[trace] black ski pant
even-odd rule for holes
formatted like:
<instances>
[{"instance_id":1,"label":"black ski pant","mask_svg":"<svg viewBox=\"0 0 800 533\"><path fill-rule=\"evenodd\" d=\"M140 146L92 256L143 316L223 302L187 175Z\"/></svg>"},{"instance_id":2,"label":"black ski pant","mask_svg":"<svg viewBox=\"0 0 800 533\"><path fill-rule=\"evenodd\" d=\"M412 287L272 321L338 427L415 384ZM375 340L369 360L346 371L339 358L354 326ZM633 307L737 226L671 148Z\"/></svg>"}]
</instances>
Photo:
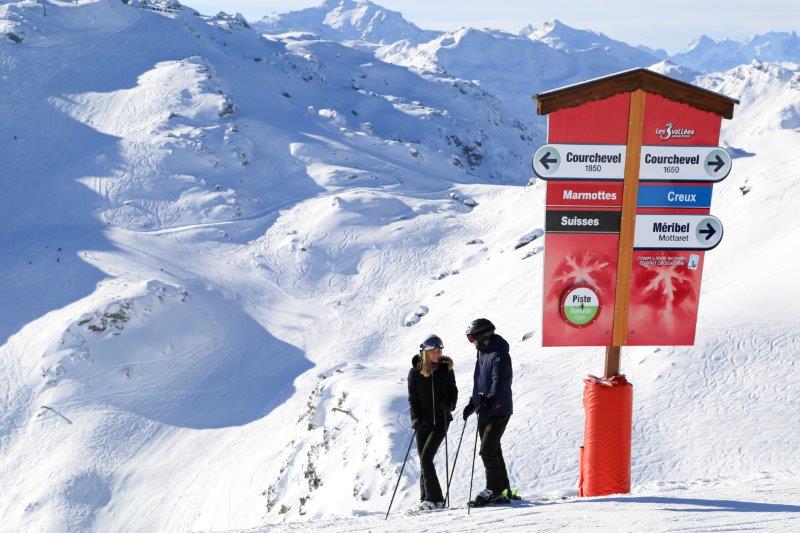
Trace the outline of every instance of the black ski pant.
<instances>
[{"instance_id":1,"label":"black ski pant","mask_svg":"<svg viewBox=\"0 0 800 533\"><path fill-rule=\"evenodd\" d=\"M446 430L446 425L433 425L422 424L417 430L416 435L417 449L421 465L420 490L421 494L420 501L442 502L444 499L433 461L435 455L445 436Z\"/></svg>"},{"instance_id":2,"label":"black ski pant","mask_svg":"<svg viewBox=\"0 0 800 533\"><path fill-rule=\"evenodd\" d=\"M500 441L511 415L506 416L494 416L478 420L478 429L481 440L480 453L485 469L487 488L497 494L506 489L510 489L510 484L502 452Z\"/></svg>"}]
</instances>

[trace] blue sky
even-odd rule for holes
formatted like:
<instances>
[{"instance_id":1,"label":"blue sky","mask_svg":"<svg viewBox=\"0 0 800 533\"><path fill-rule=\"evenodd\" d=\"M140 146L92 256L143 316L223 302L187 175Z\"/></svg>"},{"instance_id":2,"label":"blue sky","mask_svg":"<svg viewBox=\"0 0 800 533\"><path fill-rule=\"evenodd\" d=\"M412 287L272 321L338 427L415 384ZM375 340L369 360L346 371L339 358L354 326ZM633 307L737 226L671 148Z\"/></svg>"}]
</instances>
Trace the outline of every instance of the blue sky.
<instances>
[{"instance_id":1,"label":"blue sky","mask_svg":"<svg viewBox=\"0 0 800 533\"><path fill-rule=\"evenodd\" d=\"M492 27L516 31L527 23L538 24L546 20L556 18L569 25L603 32L612 37L630 43L664 48L671 52L678 51L699 35L706 34L716 39L725 38L740 39L748 35L773 30L787 31L800 30L800 0L683 0L661 1L639 0L565 0L561 2L533 0L454 1L450 0L377 0L377 4L402 13L408 19L421 27L429 29L455 29L461 26ZM215 13L221 10L241 13L251 21L271 12L284 12L318 5L320 0L184 0L184 3L204 13Z\"/></svg>"}]
</instances>

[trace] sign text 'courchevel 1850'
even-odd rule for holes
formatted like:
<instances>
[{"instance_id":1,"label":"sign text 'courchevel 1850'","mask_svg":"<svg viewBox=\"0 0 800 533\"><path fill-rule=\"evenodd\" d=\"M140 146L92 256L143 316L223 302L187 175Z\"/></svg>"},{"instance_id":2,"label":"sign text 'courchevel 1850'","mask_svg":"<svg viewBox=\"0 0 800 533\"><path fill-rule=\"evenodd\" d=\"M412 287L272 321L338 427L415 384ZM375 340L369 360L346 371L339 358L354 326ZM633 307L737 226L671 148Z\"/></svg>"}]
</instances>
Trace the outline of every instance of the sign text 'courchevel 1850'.
<instances>
[{"instance_id":1,"label":"sign text 'courchevel 1850'","mask_svg":"<svg viewBox=\"0 0 800 533\"><path fill-rule=\"evenodd\" d=\"M625 145L560 144L559 144L545 144L535 152L532 163L535 174L544 180L623 180L624 172L626 149Z\"/></svg>"}]
</instances>

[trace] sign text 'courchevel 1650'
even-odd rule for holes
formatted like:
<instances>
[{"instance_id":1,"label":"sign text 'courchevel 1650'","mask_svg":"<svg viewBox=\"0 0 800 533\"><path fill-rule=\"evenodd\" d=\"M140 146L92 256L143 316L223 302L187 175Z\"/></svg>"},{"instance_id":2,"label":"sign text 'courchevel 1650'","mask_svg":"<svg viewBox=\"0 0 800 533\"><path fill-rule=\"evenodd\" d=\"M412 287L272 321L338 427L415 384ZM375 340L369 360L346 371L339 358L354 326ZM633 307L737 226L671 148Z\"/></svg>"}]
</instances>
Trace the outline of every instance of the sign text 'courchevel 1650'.
<instances>
[{"instance_id":1,"label":"sign text 'courchevel 1650'","mask_svg":"<svg viewBox=\"0 0 800 533\"><path fill-rule=\"evenodd\" d=\"M685 181L718 182L724 179L729 174L732 165L731 156L724 148L716 147L654 146L643 146L641 151L639 180L644 181Z\"/></svg>"}]
</instances>

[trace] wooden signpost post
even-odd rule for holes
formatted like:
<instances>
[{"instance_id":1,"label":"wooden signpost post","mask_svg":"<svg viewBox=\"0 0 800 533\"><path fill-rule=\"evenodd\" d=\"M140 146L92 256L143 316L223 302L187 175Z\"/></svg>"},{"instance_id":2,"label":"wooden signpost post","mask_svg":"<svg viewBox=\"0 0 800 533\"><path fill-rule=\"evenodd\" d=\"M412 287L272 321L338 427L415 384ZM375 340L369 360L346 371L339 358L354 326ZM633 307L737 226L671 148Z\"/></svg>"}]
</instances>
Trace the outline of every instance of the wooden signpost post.
<instances>
[{"instance_id":1,"label":"wooden signpost post","mask_svg":"<svg viewBox=\"0 0 800 533\"><path fill-rule=\"evenodd\" d=\"M581 456L580 495L597 495L629 491L632 387L620 374L620 347L634 345L694 345L704 253L718 245L724 233L721 221L709 214L713 184L726 178L732 167L731 155L718 145L722 118L731 119L737 100L643 69L635 69L537 94L537 113L548 116L548 143L534 153L532 164L536 175L547 181L542 346L605 346L604 382L588 380L583 399L587 409L586 440ZM601 443L592 437L599 428L604 434ZM628 392L618 393L622 385Z\"/></svg>"}]
</instances>

